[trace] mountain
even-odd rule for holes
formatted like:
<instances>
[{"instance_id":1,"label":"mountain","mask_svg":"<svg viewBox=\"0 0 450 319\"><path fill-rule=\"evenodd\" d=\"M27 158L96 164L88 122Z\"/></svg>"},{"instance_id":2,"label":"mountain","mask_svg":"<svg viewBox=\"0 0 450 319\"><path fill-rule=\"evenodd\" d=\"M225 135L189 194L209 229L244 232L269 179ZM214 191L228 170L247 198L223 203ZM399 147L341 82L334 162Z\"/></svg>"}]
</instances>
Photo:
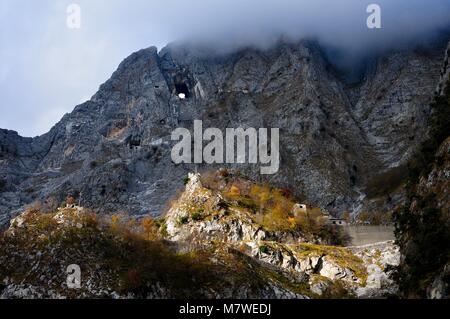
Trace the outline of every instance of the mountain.
<instances>
[{"instance_id":1,"label":"mountain","mask_svg":"<svg viewBox=\"0 0 450 319\"><path fill-rule=\"evenodd\" d=\"M387 211L402 203L406 197L401 184L407 174L406 165L426 138L429 130L430 102L438 84L443 61L444 45L433 45L387 53L372 59L366 64L358 82L348 83L345 75L330 63L320 46L312 41L286 42L281 40L276 46L266 50L246 48L230 53L223 53L179 43L169 45L159 52L153 47L134 53L122 62L112 76L89 101L78 106L70 114L66 114L47 134L34 138L25 138L12 131L0 130L0 222L5 224L27 204L40 200L51 206L71 195L83 206L105 213L125 211L133 215L161 215L167 202L183 185L183 178L191 171L204 171L219 168L215 165L174 164L171 160L171 132L178 127L192 128L194 119L202 119L204 127L255 127L280 128L281 171L273 175L261 176L256 165L221 165L239 169L247 176L288 189L304 202L338 215L347 210L355 214L365 211ZM186 99L179 99L179 93L185 94Z\"/></svg>"}]
</instances>

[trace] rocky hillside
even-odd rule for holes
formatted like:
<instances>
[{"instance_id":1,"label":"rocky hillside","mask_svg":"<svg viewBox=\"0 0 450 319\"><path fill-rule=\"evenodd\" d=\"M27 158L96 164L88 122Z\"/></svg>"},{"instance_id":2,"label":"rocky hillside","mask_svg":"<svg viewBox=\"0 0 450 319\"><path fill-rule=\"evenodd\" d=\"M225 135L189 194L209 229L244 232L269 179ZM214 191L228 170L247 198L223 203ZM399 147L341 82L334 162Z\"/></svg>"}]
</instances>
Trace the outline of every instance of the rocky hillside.
<instances>
[{"instance_id":1,"label":"rocky hillside","mask_svg":"<svg viewBox=\"0 0 450 319\"><path fill-rule=\"evenodd\" d=\"M203 186L199 174L190 174L185 190L171 205L166 215L160 219L145 218L139 221L125 216L114 215L110 220L79 207L61 208L51 213L43 213L35 206L11 221L11 227L0 237L0 296L7 298L167 298L182 297L205 298L363 298L396 295L397 287L388 276L390 269L399 263L398 248L390 242L361 247L347 247L324 245L325 239L312 232L311 224L318 224L320 217L311 210L298 211L293 205L289 222L295 226L287 230L259 218L259 214L274 219L277 215L276 205L264 210L244 201L242 195L236 196L236 185L240 178L233 179L232 185L226 182L224 191ZM81 272L81 288L68 290L66 268L72 264L80 265ZM280 203L276 189L272 189L268 201ZM322 224L322 235L331 229ZM305 215L317 220L305 223Z\"/></svg>"},{"instance_id":2,"label":"rocky hillside","mask_svg":"<svg viewBox=\"0 0 450 319\"><path fill-rule=\"evenodd\" d=\"M397 238L402 250L402 263L398 270L398 280L402 285L402 290L405 297L426 298L448 298L450 291L450 249L448 245L450 238L450 209L449 205L450 187L449 183L450 171L450 136L442 144L436 154L436 158L429 173L421 176L419 181L410 192L409 201L396 215L397 227Z\"/></svg>"},{"instance_id":3,"label":"rocky hillside","mask_svg":"<svg viewBox=\"0 0 450 319\"><path fill-rule=\"evenodd\" d=\"M305 275L310 292L305 294L314 297L324 296L329 290L333 291L337 286L346 297L354 296L362 298L387 296L396 294L396 285L389 277L390 267L399 264L399 249L391 242L348 248L332 244L343 243L346 239L341 228L329 225L326 221L326 216L314 209L299 210L298 204L290 205L291 209L279 210L280 202L286 205L283 199L277 198L277 190L273 189L269 194L258 189L258 199L265 198L270 205L265 209L261 209L261 202L251 196L252 187L262 187L258 185L246 185L241 179L223 175L223 171L216 175L213 184L210 177L202 179L199 174L191 174L185 190L171 206L164 218L166 237L174 242L197 243L219 242L223 245L230 246L263 263L272 265L287 271ZM219 184L219 191L211 186ZM250 195L246 195L245 188L249 188ZM227 180L221 186L220 179ZM203 183L210 183L206 188Z\"/></svg>"},{"instance_id":4,"label":"rocky hillside","mask_svg":"<svg viewBox=\"0 0 450 319\"><path fill-rule=\"evenodd\" d=\"M429 102L438 83L444 50L442 45L432 45L405 51L391 52L370 61L357 83L347 83L345 76L333 67L317 44L310 41L291 43L280 40L279 44L265 51L248 48L225 54L184 44L171 44L159 52L153 47L135 53L123 61L112 76L89 101L76 107L73 112L64 116L48 133L36 138L24 138L11 131L0 130L0 221L5 224L29 202L51 198L59 203L68 195L74 196L83 206L107 213L126 211L134 215L160 215L166 202L182 185L182 179L190 171L210 170L211 166L173 165L170 155L171 146L170 135L173 129L179 127L192 128L193 120L202 119L205 127L280 127L281 164L279 173L265 178L273 184L290 189L296 196L333 213L387 210L402 202L403 194L398 188L405 175L405 166L426 136L429 129L427 122L430 112ZM259 166L239 164L238 169L252 178L259 178ZM179 99L178 93L185 93L186 99Z\"/></svg>"},{"instance_id":5,"label":"rocky hillside","mask_svg":"<svg viewBox=\"0 0 450 319\"><path fill-rule=\"evenodd\" d=\"M449 46L444 67L436 96L432 105L431 129L429 138L424 142L414 160L410 162L410 172L408 188L408 201L395 215L397 229L396 234L402 255L402 261L397 274L397 279L400 284L402 293L406 297L449 298L450 289L450 249L448 243L450 239L450 177L450 137L449 133L450 121L450 67L449 62L450 50Z\"/></svg>"},{"instance_id":6,"label":"rocky hillside","mask_svg":"<svg viewBox=\"0 0 450 319\"><path fill-rule=\"evenodd\" d=\"M44 214L31 210L16 218L7 232L1 237L0 254L0 276L2 283L0 294L2 298L182 298L302 298L302 276L290 277L279 270L262 265L231 248L212 244L208 246L187 251L181 246L152 238L153 226L148 222L133 226L130 220L101 221L93 214L81 208L66 208L50 214ZM67 266L77 263L81 270L81 287L77 289L69 289L67 285Z\"/></svg>"}]
</instances>

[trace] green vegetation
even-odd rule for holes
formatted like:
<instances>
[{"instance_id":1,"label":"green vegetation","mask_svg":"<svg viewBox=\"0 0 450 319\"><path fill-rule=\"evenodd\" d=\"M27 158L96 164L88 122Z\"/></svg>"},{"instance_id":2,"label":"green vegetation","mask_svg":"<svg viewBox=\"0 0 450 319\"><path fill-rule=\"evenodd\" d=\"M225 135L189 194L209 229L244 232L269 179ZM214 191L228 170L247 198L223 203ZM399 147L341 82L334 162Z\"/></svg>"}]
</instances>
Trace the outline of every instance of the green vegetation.
<instances>
[{"instance_id":1,"label":"green vegetation","mask_svg":"<svg viewBox=\"0 0 450 319\"><path fill-rule=\"evenodd\" d=\"M422 298L426 296L426 289L434 278L443 268L446 263L450 262L450 251L449 247L450 237L449 217L445 214L437 207L434 194L430 194L425 197L415 197L418 204L417 211L411 211L409 206L405 205L395 213L397 243L400 245L401 251L405 258L403 263L398 267L394 278L400 283L400 287L404 294L409 297L418 297Z\"/></svg>"},{"instance_id":2,"label":"green vegetation","mask_svg":"<svg viewBox=\"0 0 450 319\"><path fill-rule=\"evenodd\" d=\"M189 183L190 179L188 176L185 176L183 179L183 184L186 185Z\"/></svg>"},{"instance_id":3,"label":"green vegetation","mask_svg":"<svg viewBox=\"0 0 450 319\"><path fill-rule=\"evenodd\" d=\"M191 219L194 221L199 221L203 219L203 217L204 209L200 209L202 208L198 209L194 212L191 215Z\"/></svg>"},{"instance_id":4,"label":"green vegetation","mask_svg":"<svg viewBox=\"0 0 450 319\"><path fill-rule=\"evenodd\" d=\"M301 243L303 244L298 244L298 254L304 256L322 256L326 255L331 259L338 265L343 268L350 269L354 273L356 277L360 279L363 286L364 286L367 279L368 274L363 262L360 258L355 255L349 250L343 247L318 245L306 243Z\"/></svg>"},{"instance_id":5,"label":"green vegetation","mask_svg":"<svg viewBox=\"0 0 450 319\"><path fill-rule=\"evenodd\" d=\"M263 246L259 246L259 252L261 253L268 254L269 252L269 247L265 245L261 245Z\"/></svg>"},{"instance_id":6,"label":"green vegetation","mask_svg":"<svg viewBox=\"0 0 450 319\"><path fill-rule=\"evenodd\" d=\"M450 79L443 96L437 96L432 104L431 129L430 136L422 145L420 150L409 164L409 175L407 187L408 200L405 205L396 211L394 215L396 230L396 238L404 258L402 264L396 269L395 278L399 283L401 290L406 297L425 297L427 288L436 274L440 272L445 264L450 261L450 248L448 244L450 240L450 223L448 213L438 207L435 193L421 194L417 191L417 185L421 176L426 177L431 171L433 167L439 167L443 165L443 159L436 156L439 146L449 137L450 117Z\"/></svg>"},{"instance_id":7,"label":"green vegetation","mask_svg":"<svg viewBox=\"0 0 450 319\"><path fill-rule=\"evenodd\" d=\"M178 223L181 224L187 224L189 221L189 217L187 216L180 216L178 220Z\"/></svg>"}]
</instances>

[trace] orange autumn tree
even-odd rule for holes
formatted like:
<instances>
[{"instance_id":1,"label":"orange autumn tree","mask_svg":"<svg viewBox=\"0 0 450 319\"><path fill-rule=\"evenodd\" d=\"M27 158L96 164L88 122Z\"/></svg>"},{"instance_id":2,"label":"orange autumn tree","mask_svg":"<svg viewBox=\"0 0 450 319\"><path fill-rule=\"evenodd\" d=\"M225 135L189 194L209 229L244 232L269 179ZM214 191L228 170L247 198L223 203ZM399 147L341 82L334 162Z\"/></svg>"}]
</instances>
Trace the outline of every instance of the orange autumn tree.
<instances>
[{"instance_id":1,"label":"orange autumn tree","mask_svg":"<svg viewBox=\"0 0 450 319\"><path fill-rule=\"evenodd\" d=\"M141 225L143 235L146 240L155 240L158 238L157 227L153 218L149 217L142 218Z\"/></svg>"}]
</instances>

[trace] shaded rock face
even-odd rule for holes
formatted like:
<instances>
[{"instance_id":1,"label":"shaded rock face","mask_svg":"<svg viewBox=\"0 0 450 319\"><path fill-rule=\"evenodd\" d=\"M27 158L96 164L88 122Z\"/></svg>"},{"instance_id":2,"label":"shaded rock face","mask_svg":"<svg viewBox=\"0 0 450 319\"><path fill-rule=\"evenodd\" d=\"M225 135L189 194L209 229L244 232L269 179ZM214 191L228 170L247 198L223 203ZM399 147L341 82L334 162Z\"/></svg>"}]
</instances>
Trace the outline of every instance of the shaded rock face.
<instances>
[{"instance_id":1,"label":"shaded rock face","mask_svg":"<svg viewBox=\"0 0 450 319\"><path fill-rule=\"evenodd\" d=\"M77 197L83 206L99 209L103 212L127 211L131 214L161 214L167 201L182 184L182 177L195 168L191 164L176 165L172 163L170 134L177 127L192 128L193 120L202 119L205 128L270 127L280 128L281 165L278 174L260 177L258 165L234 165L250 177L265 178L276 185L292 189L294 193L331 212L358 211L362 209L367 183L382 172L403 165L427 133L428 103L438 82L444 50L440 47L417 51L391 53L373 61L360 84L347 85L327 61L319 47L312 42L302 41L297 43L281 43L267 51L248 49L225 55L215 54L185 45L170 45L159 52L153 47L135 53L123 61L112 76L89 101L76 107L72 113L66 115L47 134L33 139L23 138L10 131L0 130L0 221L4 223L26 203L53 196L60 201L70 193ZM197 170L216 169L211 165L198 165ZM178 98L181 92L186 99Z\"/></svg>"},{"instance_id":2,"label":"shaded rock face","mask_svg":"<svg viewBox=\"0 0 450 319\"><path fill-rule=\"evenodd\" d=\"M450 136L440 146L430 172L426 175L420 177L419 182L415 187L414 199L408 209L411 220L409 224L413 225L401 234L402 259L401 268L404 282L413 282L403 290L406 297L424 297L434 299L447 299L450 295L450 263L449 259L450 251L448 244L450 237L450 205L449 201L450 191ZM432 244L425 258L421 247Z\"/></svg>"},{"instance_id":3,"label":"shaded rock face","mask_svg":"<svg viewBox=\"0 0 450 319\"><path fill-rule=\"evenodd\" d=\"M450 262L443 267L440 273L436 276L431 284L427 289L426 294L427 292L427 298L432 299L449 299L449 285L450 279L449 281L450 275Z\"/></svg>"},{"instance_id":4,"label":"shaded rock face","mask_svg":"<svg viewBox=\"0 0 450 319\"><path fill-rule=\"evenodd\" d=\"M417 158L424 158L415 167L415 173L409 181L408 202L396 213L396 235L401 251L401 263L397 270L397 278L402 296L412 298L449 298L450 266L449 258L450 250L448 243L450 239L450 205L449 201L450 191L450 138L448 129L450 122L450 67L449 60L450 44L449 44L444 65L441 72L441 78L438 85L431 119L432 127L429 138L418 153Z\"/></svg>"}]
</instances>

